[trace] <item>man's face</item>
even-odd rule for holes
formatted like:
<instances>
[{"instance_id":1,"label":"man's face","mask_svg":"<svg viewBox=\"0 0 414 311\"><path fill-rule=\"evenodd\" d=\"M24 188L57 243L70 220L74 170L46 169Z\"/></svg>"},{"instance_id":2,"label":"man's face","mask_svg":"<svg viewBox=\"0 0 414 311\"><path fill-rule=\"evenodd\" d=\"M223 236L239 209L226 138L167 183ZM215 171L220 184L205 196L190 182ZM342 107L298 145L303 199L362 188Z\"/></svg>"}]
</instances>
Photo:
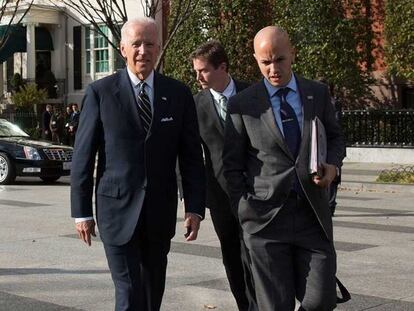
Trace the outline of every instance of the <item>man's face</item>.
<instances>
[{"instance_id":1,"label":"man's face","mask_svg":"<svg viewBox=\"0 0 414 311\"><path fill-rule=\"evenodd\" d=\"M210 88L217 90L217 86L222 84L223 80L227 79L228 75L226 69L226 65L227 64L223 63L216 68L205 59L203 58L194 58L193 61L193 67L196 73L196 78L199 83L203 89Z\"/></svg>"},{"instance_id":2,"label":"man's face","mask_svg":"<svg viewBox=\"0 0 414 311\"><path fill-rule=\"evenodd\" d=\"M78 106L77 105L73 105L72 108L73 111L76 112L78 111Z\"/></svg>"},{"instance_id":3,"label":"man's face","mask_svg":"<svg viewBox=\"0 0 414 311\"><path fill-rule=\"evenodd\" d=\"M121 41L121 53L126 59L128 68L141 80L145 80L154 68L159 52L159 47L157 38L158 34L155 26L151 24L146 24L138 23L130 26L127 30L127 35L123 43Z\"/></svg>"},{"instance_id":4,"label":"man's face","mask_svg":"<svg viewBox=\"0 0 414 311\"><path fill-rule=\"evenodd\" d=\"M267 79L270 84L277 87L286 86L290 80L292 71L291 66L294 59L294 51L289 42L284 37L270 42L268 41L255 43L255 52L254 56L257 62L262 75Z\"/></svg>"}]
</instances>

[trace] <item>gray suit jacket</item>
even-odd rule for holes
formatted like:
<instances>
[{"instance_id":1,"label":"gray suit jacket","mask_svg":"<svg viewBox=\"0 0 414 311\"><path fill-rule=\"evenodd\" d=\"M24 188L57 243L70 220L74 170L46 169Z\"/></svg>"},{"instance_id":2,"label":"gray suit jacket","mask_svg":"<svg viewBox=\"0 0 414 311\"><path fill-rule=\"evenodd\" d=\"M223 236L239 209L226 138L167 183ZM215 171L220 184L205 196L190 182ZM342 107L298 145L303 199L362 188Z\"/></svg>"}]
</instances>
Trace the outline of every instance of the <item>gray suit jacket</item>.
<instances>
[{"instance_id":1,"label":"gray suit jacket","mask_svg":"<svg viewBox=\"0 0 414 311\"><path fill-rule=\"evenodd\" d=\"M226 192L226 182L223 175L223 167L222 156L224 141L224 128L216 110L213 97L209 89L204 89L194 96L198 118L201 138L203 147L207 181L207 192L206 203L208 208L221 208L223 204L228 204L228 198ZM236 92L239 92L249 86L249 84L235 80Z\"/></svg>"},{"instance_id":2,"label":"gray suit jacket","mask_svg":"<svg viewBox=\"0 0 414 311\"><path fill-rule=\"evenodd\" d=\"M327 191L313 184L308 168L310 147L310 127L311 121L316 115L320 118L326 129L328 144L327 162L340 167L344 156L344 139L340 127L335 119L334 110L330 100L328 88L321 83L297 77L298 86L303 106L303 129L300 150L297 159L293 157L275 120L268 94L263 81L249 87L231 98L228 105L228 114L225 127L225 142L223 154L224 173L233 206L238 209L239 218L243 229L252 234L261 230L267 226L276 215L287 199L297 173L303 189L328 239L332 240L332 222L329 208Z\"/></svg>"}]
</instances>

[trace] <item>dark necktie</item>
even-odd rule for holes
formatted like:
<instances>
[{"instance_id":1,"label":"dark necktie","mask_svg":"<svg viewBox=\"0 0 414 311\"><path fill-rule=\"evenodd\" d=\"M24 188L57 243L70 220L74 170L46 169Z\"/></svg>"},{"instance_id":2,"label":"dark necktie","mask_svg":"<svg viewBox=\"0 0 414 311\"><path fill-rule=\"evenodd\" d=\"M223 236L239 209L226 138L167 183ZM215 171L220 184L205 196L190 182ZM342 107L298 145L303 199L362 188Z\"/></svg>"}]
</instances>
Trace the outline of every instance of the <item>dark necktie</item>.
<instances>
[{"instance_id":1,"label":"dark necktie","mask_svg":"<svg viewBox=\"0 0 414 311\"><path fill-rule=\"evenodd\" d=\"M298 121L296 114L294 110L287 101L286 98L290 90L288 87L277 90L276 94L280 99L280 112L283 129L285 140L289 148L295 159L297 158L299 150L301 138L301 134ZM299 182L297 175L295 173L295 180L293 185L293 189L300 197L304 198L305 196Z\"/></svg>"},{"instance_id":2,"label":"dark necktie","mask_svg":"<svg viewBox=\"0 0 414 311\"><path fill-rule=\"evenodd\" d=\"M139 113L145 133L148 133L151 124L152 118L151 106L149 98L146 92L145 91L145 87L146 83L141 81L138 85L139 91L137 99L138 105L138 109Z\"/></svg>"},{"instance_id":3,"label":"dark necktie","mask_svg":"<svg viewBox=\"0 0 414 311\"><path fill-rule=\"evenodd\" d=\"M291 152L295 159L298 155L301 138L301 134L299 125L297 117L295 111L287 101L286 99L288 92L289 94L290 89L286 87L287 88L282 88L277 91L276 94L280 99L280 113L283 129L285 140Z\"/></svg>"}]
</instances>

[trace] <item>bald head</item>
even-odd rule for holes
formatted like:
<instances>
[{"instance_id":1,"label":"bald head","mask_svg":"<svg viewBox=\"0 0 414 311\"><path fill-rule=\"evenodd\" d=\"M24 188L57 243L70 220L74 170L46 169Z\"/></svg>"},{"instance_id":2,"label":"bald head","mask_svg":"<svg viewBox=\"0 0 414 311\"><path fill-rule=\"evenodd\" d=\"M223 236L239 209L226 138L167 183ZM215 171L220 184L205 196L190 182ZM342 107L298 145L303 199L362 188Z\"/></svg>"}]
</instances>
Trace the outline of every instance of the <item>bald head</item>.
<instances>
[{"instance_id":1,"label":"bald head","mask_svg":"<svg viewBox=\"0 0 414 311\"><path fill-rule=\"evenodd\" d=\"M294 51L287 33L284 29L278 26L269 26L260 30L256 35L254 39L254 56L257 62L261 72L265 79L274 86L285 86L290 81L292 73L291 66L294 60Z\"/></svg>"},{"instance_id":2,"label":"bald head","mask_svg":"<svg viewBox=\"0 0 414 311\"><path fill-rule=\"evenodd\" d=\"M266 44L275 45L285 44L291 47L291 45L289 37L286 31L282 28L278 26L267 26L259 31L256 35L254 39L254 49L256 53L256 49L261 47Z\"/></svg>"}]
</instances>

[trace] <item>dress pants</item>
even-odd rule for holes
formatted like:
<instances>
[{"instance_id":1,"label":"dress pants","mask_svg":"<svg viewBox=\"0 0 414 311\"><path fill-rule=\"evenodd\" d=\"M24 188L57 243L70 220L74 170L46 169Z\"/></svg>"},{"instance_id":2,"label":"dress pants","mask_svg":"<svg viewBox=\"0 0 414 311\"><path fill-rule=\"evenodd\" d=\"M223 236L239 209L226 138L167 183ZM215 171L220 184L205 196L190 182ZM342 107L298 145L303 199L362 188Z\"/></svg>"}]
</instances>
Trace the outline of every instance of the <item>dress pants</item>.
<instances>
[{"instance_id":1,"label":"dress pants","mask_svg":"<svg viewBox=\"0 0 414 311\"><path fill-rule=\"evenodd\" d=\"M115 286L115 311L159 311L165 287L165 283L167 262L167 255L170 249L170 240L165 241L159 240L150 240L149 235L144 230L145 226L139 221L132 239L126 245L117 246L104 244L105 251L112 278ZM144 218L142 214L140 219Z\"/></svg>"},{"instance_id":2,"label":"dress pants","mask_svg":"<svg viewBox=\"0 0 414 311\"><path fill-rule=\"evenodd\" d=\"M269 225L257 233L253 234L244 233L245 241L252 259L252 269L259 311L293 311L295 307L295 297L301 304L300 310L329 311L334 309L336 305L336 284L335 280L336 268L336 255L332 241L328 240L309 203L292 192L287 201Z\"/></svg>"},{"instance_id":3,"label":"dress pants","mask_svg":"<svg viewBox=\"0 0 414 311\"><path fill-rule=\"evenodd\" d=\"M240 226L238 220L231 210L230 203L224 199L221 205L214 208L210 208L210 213L215 230L220 241L223 263L232 293L235 298L239 311L256 311L257 307L255 301L255 296L253 282L251 274L249 254L243 239Z\"/></svg>"}]
</instances>

